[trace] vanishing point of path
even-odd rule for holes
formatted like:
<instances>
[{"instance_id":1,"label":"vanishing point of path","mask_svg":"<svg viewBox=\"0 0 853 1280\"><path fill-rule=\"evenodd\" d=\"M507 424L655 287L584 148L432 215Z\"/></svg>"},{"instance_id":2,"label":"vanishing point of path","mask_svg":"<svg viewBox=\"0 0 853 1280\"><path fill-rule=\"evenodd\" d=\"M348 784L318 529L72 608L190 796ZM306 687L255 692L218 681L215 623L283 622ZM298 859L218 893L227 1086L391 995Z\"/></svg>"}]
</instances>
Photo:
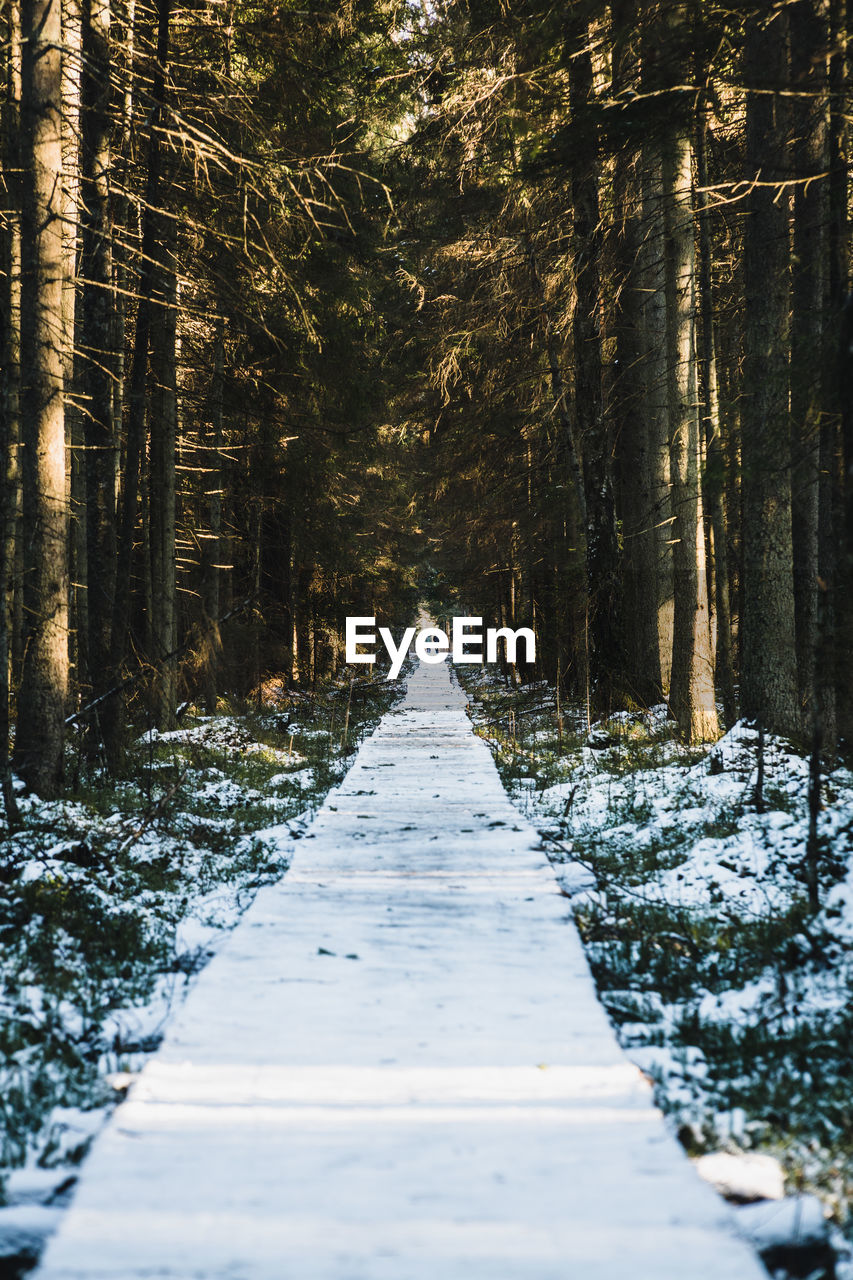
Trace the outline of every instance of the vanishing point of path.
<instances>
[{"instance_id":1,"label":"vanishing point of path","mask_svg":"<svg viewBox=\"0 0 853 1280\"><path fill-rule=\"evenodd\" d=\"M536 834L509 803L486 745L474 735L447 666L419 666L405 698L362 746L343 784L329 795L282 882L262 890L234 932L196 982L168 1035L87 1158L73 1205L44 1255L41 1280L550 1280L767 1280L748 1245L734 1237L724 1204L698 1178L652 1104L648 1085L622 1053L598 1001L574 926Z\"/></svg>"}]
</instances>

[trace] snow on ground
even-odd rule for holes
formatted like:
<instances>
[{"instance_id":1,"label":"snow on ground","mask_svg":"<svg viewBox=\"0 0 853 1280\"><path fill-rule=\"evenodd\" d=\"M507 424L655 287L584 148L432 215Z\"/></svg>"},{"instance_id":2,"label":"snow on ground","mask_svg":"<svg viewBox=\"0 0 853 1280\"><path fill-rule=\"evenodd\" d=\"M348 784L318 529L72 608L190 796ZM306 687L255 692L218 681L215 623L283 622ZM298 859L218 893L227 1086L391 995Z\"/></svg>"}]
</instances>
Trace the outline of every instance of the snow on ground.
<instances>
[{"instance_id":1,"label":"snow on ground","mask_svg":"<svg viewBox=\"0 0 853 1280\"><path fill-rule=\"evenodd\" d=\"M288 715L257 712L196 718L172 733L147 732L130 751L134 780L112 784L85 770L75 798L48 802L20 795L23 829L5 834L0 855L0 1259L34 1259L90 1141L149 1054L158 1047L173 1009L262 885L280 878L323 795L345 772L348 757L328 734L329 704L348 698L349 680L317 699L302 694ZM370 729L398 690L370 684L351 718L350 748Z\"/></svg>"},{"instance_id":2,"label":"snow on ground","mask_svg":"<svg viewBox=\"0 0 853 1280\"><path fill-rule=\"evenodd\" d=\"M658 1097L690 1152L760 1152L780 1160L790 1192L813 1189L836 1221L849 1228L849 1187L853 1181L853 1087L848 1081L853 1029L853 773L838 763L823 778L818 826L820 910L810 911L807 886L808 759L780 738L765 738L763 794L757 795L759 742L755 728L741 722L710 749L686 749L676 741L664 707L616 714L588 731L575 711L564 709L560 728L548 690L514 690L466 672L474 722L493 748L505 782L521 811L538 826L578 920L600 993L630 1056L656 1083Z\"/></svg>"},{"instance_id":3,"label":"snow on ground","mask_svg":"<svg viewBox=\"0 0 853 1280\"><path fill-rule=\"evenodd\" d=\"M750 1248L735 1236L727 1207L698 1178L652 1105L649 1085L621 1052L595 992L578 938L535 829L518 818L444 668L422 667L410 681L407 699L386 716L297 847L292 868L282 882L267 886L194 987L160 1049L93 1150L74 1201L42 1263L43 1280L140 1280L151 1275L260 1280L551 1280L568 1275L614 1280L684 1280L686 1258L691 1280L759 1280L761 1269Z\"/></svg>"}]
</instances>

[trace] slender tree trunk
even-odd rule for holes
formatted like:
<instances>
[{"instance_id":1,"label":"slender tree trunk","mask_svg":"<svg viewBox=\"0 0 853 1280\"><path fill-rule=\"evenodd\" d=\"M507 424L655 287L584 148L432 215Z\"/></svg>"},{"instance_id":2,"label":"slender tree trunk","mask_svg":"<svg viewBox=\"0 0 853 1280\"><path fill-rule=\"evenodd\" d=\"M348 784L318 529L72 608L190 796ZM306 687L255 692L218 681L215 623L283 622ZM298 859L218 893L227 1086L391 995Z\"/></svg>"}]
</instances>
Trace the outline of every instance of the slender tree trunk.
<instances>
[{"instance_id":1,"label":"slender tree trunk","mask_svg":"<svg viewBox=\"0 0 853 1280\"><path fill-rule=\"evenodd\" d=\"M220 315L216 320L213 382L211 389L211 426L212 464L209 468L208 481L208 519L209 531L204 543L203 570L205 625L208 637L205 647L205 700L207 713L212 714L216 712L218 662L221 645L218 624L221 608L220 600L222 501L221 451L223 436L224 361L225 331L224 318Z\"/></svg>"},{"instance_id":2,"label":"slender tree trunk","mask_svg":"<svg viewBox=\"0 0 853 1280\"><path fill-rule=\"evenodd\" d=\"M83 40L84 64L81 128L82 293L79 350L84 398L86 556L88 572L87 608L89 672L93 698L101 697L110 687L111 630L115 591L115 437L113 385L115 324L109 211L110 139L110 0L83 0ZM117 712L114 698L102 703L98 715L104 724L103 741L111 749L117 740L118 727L107 722Z\"/></svg>"},{"instance_id":3,"label":"slender tree trunk","mask_svg":"<svg viewBox=\"0 0 853 1280\"><path fill-rule=\"evenodd\" d=\"M119 427L123 419L125 355L128 301L126 295L129 280L127 240L132 207L126 188L129 180L129 154L132 143L132 128L135 76L134 71L136 0L126 0L117 10L121 25L113 45L117 70L123 85L117 134L112 159L113 172L118 171L118 189L113 195L113 238L112 255L114 292L112 352L113 420L116 431L114 456L115 470L115 504L118 512L124 464Z\"/></svg>"},{"instance_id":4,"label":"slender tree trunk","mask_svg":"<svg viewBox=\"0 0 853 1280\"><path fill-rule=\"evenodd\" d=\"M64 263L62 314L62 349L66 388L74 386L74 370L76 283L78 245L80 179L81 83L85 60L82 44L83 0L61 0L62 48L61 94L62 98L61 135L63 180L62 185L62 230Z\"/></svg>"},{"instance_id":5,"label":"slender tree trunk","mask_svg":"<svg viewBox=\"0 0 853 1280\"><path fill-rule=\"evenodd\" d=\"M572 671L571 688L583 701L589 716L590 692L590 678L588 644L589 582L587 555L587 510L582 466L567 400L568 390L563 380L558 341L541 295L551 389L559 431L555 444L557 471L563 492L567 498L560 523L561 543L558 553L559 593L564 596L564 608L560 610L560 617L565 619L569 652Z\"/></svg>"},{"instance_id":6,"label":"slender tree trunk","mask_svg":"<svg viewBox=\"0 0 853 1280\"><path fill-rule=\"evenodd\" d=\"M161 261L155 298L158 305L151 351L151 369L153 384L149 422L149 528L152 592L150 630L152 647L151 658L155 667L155 712L158 728L167 730L174 728L177 703L177 662L173 655L177 645L176 562L175 558L176 512L175 474L178 418L176 366L177 296L173 235L159 245Z\"/></svg>"},{"instance_id":7,"label":"slender tree trunk","mask_svg":"<svg viewBox=\"0 0 853 1280\"><path fill-rule=\"evenodd\" d=\"M310 530L306 530L306 540L299 572L297 589L299 598L299 621L297 646L299 682L307 685L310 680L310 623L313 604L310 589L312 570L310 563L306 563L306 555L310 554ZM260 657L257 665L260 673ZM376 611L375 606L372 611L375 616Z\"/></svg>"},{"instance_id":8,"label":"slender tree trunk","mask_svg":"<svg viewBox=\"0 0 853 1280\"><path fill-rule=\"evenodd\" d=\"M673 616L673 654L670 705L683 737L690 742L708 741L720 736L715 704L714 670L707 588L706 548L700 475L702 457L695 334L696 286L692 192L692 150L688 133L679 131L664 149L663 175L668 217L667 306L668 317L667 344L671 475L672 479L674 611Z\"/></svg>"},{"instance_id":9,"label":"slender tree trunk","mask_svg":"<svg viewBox=\"0 0 853 1280\"><path fill-rule=\"evenodd\" d=\"M168 61L171 0L158 0L157 53L152 85L152 106L141 242L141 262L138 278L139 299L129 380L124 474L118 526L117 570L112 633L112 672L114 683L118 684L126 653L129 634L132 572L142 458L145 440L147 377L158 242L162 220L158 208L161 192L161 152L160 129L165 97L165 74ZM113 724L120 727L123 703L118 693ZM121 744L118 740L110 746L110 755L117 759Z\"/></svg>"},{"instance_id":10,"label":"slender tree trunk","mask_svg":"<svg viewBox=\"0 0 853 1280\"><path fill-rule=\"evenodd\" d=\"M847 43L853 23L852 0L830 0L830 42L832 50L829 67L830 113L829 136L829 239L828 253L830 305L835 335L827 345L836 352L830 369L835 423L824 419L822 447L822 508L824 533L821 577L831 586L838 585L826 603L829 607L826 632L829 662L821 665L821 675L833 676L838 734L853 743L853 681L849 678L853 663L853 592L848 588L853 579L853 358L853 305L849 296L849 183L850 131L848 122L850 71ZM835 495L830 514L825 500L829 493ZM840 452L841 468L836 460Z\"/></svg>"},{"instance_id":11,"label":"slender tree trunk","mask_svg":"<svg viewBox=\"0 0 853 1280\"><path fill-rule=\"evenodd\" d=\"M65 436L62 357L64 258L62 233L61 23L58 0L21 0L23 46L21 115L22 125L22 267L21 322L22 415L26 638L15 746L15 765L27 785L43 796L56 795L62 782L64 727L68 690L68 565Z\"/></svg>"},{"instance_id":12,"label":"slender tree trunk","mask_svg":"<svg viewBox=\"0 0 853 1280\"><path fill-rule=\"evenodd\" d=\"M655 593L659 658L662 688L666 693L670 689L673 639L673 518L671 498L670 449L671 440L666 281L668 233L661 147L651 140L644 147L642 166L644 234L640 257L643 298L643 324L642 328L644 383L643 409L648 440L649 493L650 507L648 514L655 558Z\"/></svg>"},{"instance_id":13,"label":"slender tree trunk","mask_svg":"<svg viewBox=\"0 0 853 1280\"><path fill-rule=\"evenodd\" d=\"M87 550L86 545L84 404L80 402L85 393L80 381L76 326L80 301L77 285L80 215L81 141L81 85L84 59L82 45L82 7L86 0L61 0L63 36L62 81L62 154L63 158L62 225L64 268L61 345L63 358L69 528L69 655L71 663L72 689L77 690L88 682L87 632Z\"/></svg>"},{"instance_id":14,"label":"slender tree trunk","mask_svg":"<svg viewBox=\"0 0 853 1280\"><path fill-rule=\"evenodd\" d=\"M684 110L681 99L671 91L684 63L684 17L682 5L666 8L655 4L644 6L641 34L641 92L666 104L665 118L658 122L654 117L644 130L641 165L644 231L640 258L644 293L643 326L645 383L644 408L649 436L649 457L651 469L652 527L656 546L658 631L663 691L670 692L674 626L673 531L671 448L675 424L670 419L673 398L670 320L673 288L668 280L674 162L672 152L678 131L678 117Z\"/></svg>"},{"instance_id":15,"label":"slender tree trunk","mask_svg":"<svg viewBox=\"0 0 853 1280\"><path fill-rule=\"evenodd\" d=\"M8 591L11 563L8 525L14 518L14 504L10 501L9 486L10 474L9 455L17 446L13 431L14 417L9 411L13 398L9 393L8 383L15 374L4 363L0 369L0 778L8 829L18 825L19 817L11 776L9 748L10 728L10 615L8 607ZM8 348L8 315L5 296L0 306L0 351ZM8 226L3 236L4 240L8 238Z\"/></svg>"},{"instance_id":16,"label":"slender tree trunk","mask_svg":"<svg viewBox=\"0 0 853 1280\"><path fill-rule=\"evenodd\" d=\"M569 390L563 375L560 345L541 277L533 235L529 228L525 228L524 237L530 280L539 310L555 420L559 429L553 442L560 493L565 495L557 521L559 545L555 550L559 576L557 588L558 629L567 632L569 659L565 669L571 668L570 686L588 709L590 701L589 631L589 579L587 533L588 517L583 469L578 438L569 405Z\"/></svg>"},{"instance_id":17,"label":"slender tree trunk","mask_svg":"<svg viewBox=\"0 0 853 1280\"><path fill-rule=\"evenodd\" d=\"M828 31L826 0L799 0L789 7L793 98L792 115L796 176L815 179L794 189L794 206L792 327L791 338L792 511L797 658L800 698L808 721L814 713L818 627L818 538L820 491L820 429L823 404L822 369L823 333L826 302L826 236L828 219L827 150L828 108L826 74Z\"/></svg>"},{"instance_id":18,"label":"slender tree trunk","mask_svg":"<svg viewBox=\"0 0 853 1280\"><path fill-rule=\"evenodd\" d=\"M614 159L613 192L615 227L613 256L619 291L618 309L614 318L616 370L612 391L617 464L619 508L623 531L623 610L627 692L638 701L649 705L659 701L663 689L658 624L658 552L652 491L652 471L648 427L644 411L645 345L643 340L644 284L640 261L644 231L639 150L621 148ZM629 102L639 88L638 9L635 0L613 0L613 93Z\"/></svg>"},{"instance_id":19,"label":"slender tree trunk","mask_svg":"<svg viewBox=\"0 0 853 1280\"><path fill-rule=\"evenodd\" d=\"M13 406L14 399L10 385L16 372L3 362L0 366L0 777L8 828L13 828L19 819L10 772L9 740L10 734L10 615L8 607L8 587L12 560L8 525L14 518L14 506L10 499L9 488L10 475L9 456L17 447ZM9 332L12 311L7 307L8 291L6 287L8 277L4 273L3 286L4 297L0 303L0 354L5 356L10 347ZM7 266L9 259L6 241L10 239L8 221L1 234L3 255L2 271Z\"/></svg>"},{"instance_id":20,"label":"slender tree trunk","mask_svg":"<svg viewBox=\"0 0 853 1280\"><path fill-rule=\"evenodd\" d=\"M569 98L575 137L571 175L575 301L573 318L574 386L574 417L579 452L588 454L590 484L584 488L590 502L584 534L588 600L585 627L592 639L583 641L585 650L593 649L596 668L597 699L605 708L612 702L617 663L614 651L616 608L614 597L616 547L610 466L610 442L605 427L602 397L601 314L600 278L602 247L599 200L600 166L597 131L589 115L594 99L594 82L588 23L571 21L572 55L569 70ZM590 670L584 674L589 706Z\"/></svg>"},{"instance_id":21,"label":"slender tree trunk","mask_svg":"<svg viewBox=\"0 0 853 1280\"><path fill-rule=\"evenodd\" d=\"M255 509L253 513L252 581L254 604L252 615L252 686L255 690L258 706L262 700L261 657L260 637L261 627L260 599L262 582L263 548L264 503L258 495L255 499ZM300 656L296 619L294 614L293 635L293 683L299 683L298 660Z\"/></svg>"},{"instance_id":22,"label":"slender tree trunk","mask_svg":"<svg viewBox=\"0 0 853 1280\"><path fill-rule=\"evenodd\" d=\"M702 405L706 459L704 488L713 536L713 579L716 613L715 683L722 697L724 725L731 728L737 716L732 648L732 625L730 600L728 538L725 493L726 470L721 441L722 426L720 413L715 328L711 272L711 235L707 193L708 179L706 140L706 121L700 117L696 134L697 181L699 190L697 217L699 234L699 309L702 325L703 397Z\"/></svg>"},{"instance_id":23,"label":"slender tree trunk","mask_svg":"<svg viewBox=\"0 0 853 1280\"><path fill-rule=\"evenodd\" d=\"M744 556L743 593L742 708L745 715L758 720L770 731L798 734L802 727L797 688L792 551L790 446L787 360L789 350L790 262L787 198L769 183L788 177L787 126L781 87L787 83L786 15L782 10L767 20L752 20L747 35L744 67L748 92L746 181L761 180L747 196L744 255L746 316L742 427Z\"/></svg>"},{"instance_id":24,"label":"slender tree trunk","mask_svg":"<svg viewBox=\"0 0 853 1280\"><path fill-rule=\"evenodd\" d=\"M0 109L0 309L0 767L7 824L11 829L19 820L11 776L9 752L12 636L15 622L14 587L18 525L20 414L19 386L20 372L20 192L18 183L20 122L20 19L16 2L10 5L0 35L9 51L4 71Z\"/></svg>"},{"instance_id":25,"label":"slender tree trunk","mask_svg":"<svg viewBox=\"0 0 853 1280\"><path fill-rule=\"evenodd\" d=\"M300 598L301 562L301 528L294 495L290 495L289 518L289 553L290 557L289 576L290 659L290 680L292 685L298 685L300 681L300 639L302 620L302 602Z\"/></svg>"}]
</instances>

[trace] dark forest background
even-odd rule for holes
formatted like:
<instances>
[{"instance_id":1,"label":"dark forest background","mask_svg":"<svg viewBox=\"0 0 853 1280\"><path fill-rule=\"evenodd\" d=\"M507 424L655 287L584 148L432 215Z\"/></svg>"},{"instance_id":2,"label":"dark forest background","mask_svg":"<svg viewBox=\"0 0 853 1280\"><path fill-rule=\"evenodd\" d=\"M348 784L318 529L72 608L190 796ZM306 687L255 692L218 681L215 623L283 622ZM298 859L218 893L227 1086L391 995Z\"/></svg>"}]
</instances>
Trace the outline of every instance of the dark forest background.
<instances>
[{"instance_id":1,"label":"dark forest background","mask_svg":"<svg viewBox=\"0 0 853 1280\"><path fill-rule=\"evenodd\" d=\"M825 752L853 737L853 410L849 289L850 7L846 0L796 0L741 6L625 0L543 3L245 0L3 0L0 226L0 726L7 805L14 806L11 768L40 796L62 792L64 743L73 732L93 765L120 774L131 726L142 715L167 730L188 697L213 710L223 692L249 696L271 675L308 687L342 666L344 617L372 612L393 626L409 621L424 596L497 625L536 626L538 664L508 672L511 680L549 679L591 719L619 707L667 703L685 741L710 741L741 715Z\"/></svg>"}]
</instances>

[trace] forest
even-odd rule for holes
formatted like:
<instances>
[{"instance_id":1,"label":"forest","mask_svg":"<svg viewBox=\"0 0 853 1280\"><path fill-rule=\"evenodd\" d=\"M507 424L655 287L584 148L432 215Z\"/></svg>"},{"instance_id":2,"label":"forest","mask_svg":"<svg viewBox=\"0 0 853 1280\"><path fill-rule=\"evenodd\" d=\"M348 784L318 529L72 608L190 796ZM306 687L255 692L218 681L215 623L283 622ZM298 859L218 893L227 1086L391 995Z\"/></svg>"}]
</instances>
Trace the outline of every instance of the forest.
<instances>
[{"instance_id":1,"label":"forest","mask_svg":"<svg viewBox=\"0 0 853 1280\"><path fill-rule=\"evenodd\" d=\"M105 900L83 900L95 881L113 892L106 813L122 811L120 858L156 830L163 848L188 834L162 825L185 799L244 767L249 737L193 738L197 725L243 716L269 753L263 778L241 774L240 838L262 825L265 786L299 761L320 791L340 775L352 746L391 703L378 673L346 667L346 618L367 616L401 634L425 602L437 620L470 614L489 626L534 629L536 662L501 663L498 680L461 675L510 788L540 749L516 725L529 714L555 753L611 746L629 719L666 734L678 759L724 772L758 759L757 813L769 808L761 788L797 777L796 920L765 947L791 958L790 937L809 939L808 962L826 966L837 952L811 926L844 876L851 843L849 751L853 736L853 300L850 277L853 15L847 0L569 0L3 0L0 9L0 760L6 828L0 882L13 901L0 928L33 931L15 981L46 982L61 1006L74 982L38 951L38 931L67 929L88 958ZM56 1082L18 1085L2 1162L21 1165L49 1107L69 1098ZM72 925L36 896L21 868L55 842L81 893ZM40 1019L15 1011L0 1039L7 1057L38 1048L42 1083L58 1051ZM136 938L130 991L87 997L86 1027L138 998L160 960ZM624 923L592 919L579 912L597 983L618 987L607 947ZM838 1153L852 1133L848 1098L805 1183L837 1188ZM166 892L173 910L194 872L163 867L154 883L129 877L124 894ZM78 1085L104 1053L68 1038ZM256 878L276 872L246 855L231 914ZM189 756L156 758L183 733ZM577 790L557 795L565 819ZM849 1015L834 1046L850 1045Z\"/></svg>"},{"instance_id":2,"label":"forest","mask_svg":"<svg viewBox=\"0 0 853 1280\"><path fill-rule=\"evenodd\" d=\"M740 715L829 748L849 734L850 573L853 538L847 289L849 77L844 6L815 0L734 11L713 4L411 5L280 6L8 3L3 8L2 536L4 705L16 726L11 763L26 785L45 797L60 793L67 732L83 733L88 758L120 771L126 727L143 703L159 729L172 726L179 701L255 686L271 672L303 685L340 664L344 617L373 610L396 622L434 582L489 618L533 625L540 639L537 671L595 714L666 699L686 742L711 741Z\"/></svg>"}]
</instances>

